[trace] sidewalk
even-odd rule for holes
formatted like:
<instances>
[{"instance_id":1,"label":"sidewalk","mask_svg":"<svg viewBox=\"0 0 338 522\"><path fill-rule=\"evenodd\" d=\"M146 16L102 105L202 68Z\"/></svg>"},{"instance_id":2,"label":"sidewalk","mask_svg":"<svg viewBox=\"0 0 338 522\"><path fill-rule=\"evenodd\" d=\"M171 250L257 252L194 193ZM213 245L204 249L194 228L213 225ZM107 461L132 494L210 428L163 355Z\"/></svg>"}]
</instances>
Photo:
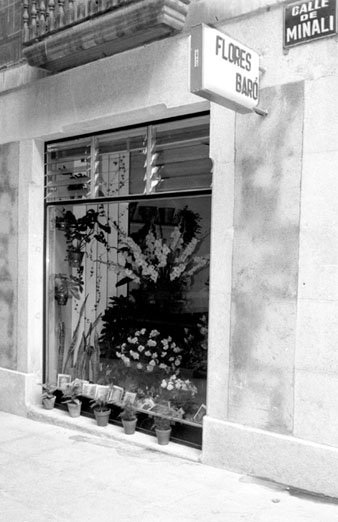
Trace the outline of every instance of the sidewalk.
<instances>
[{"instance_id":1,"label":"sidewalk","mask_svg":"<svg viewBox=\"0 0 338 522\"><path fill-rule=\"evenodd\" d=\"M254 479L203 465L193 459L187 460L135 444L131 435L127 440L101 437L0 412L0 522L210 522L338 522L338 505L309 498L298 498L279 488L255 483Z\"/></svg>"}]
</instances>

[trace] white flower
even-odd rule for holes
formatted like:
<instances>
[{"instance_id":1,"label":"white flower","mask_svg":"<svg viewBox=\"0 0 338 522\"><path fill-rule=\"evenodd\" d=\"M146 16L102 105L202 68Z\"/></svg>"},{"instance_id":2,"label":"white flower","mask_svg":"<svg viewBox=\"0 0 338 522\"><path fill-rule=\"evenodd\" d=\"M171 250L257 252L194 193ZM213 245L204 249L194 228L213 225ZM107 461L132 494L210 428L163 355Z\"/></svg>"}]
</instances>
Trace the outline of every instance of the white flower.
<instances>
[{"instance_id":1,"label":"white flower","mask_svg":"<svg viewBox=\"0 0 338 522\"><path fill-rule=\"evenodd\" d=\"M149 357L150 355L151 357L151 353L148 349L145 353L145 356Z\"/></svg>"},{"instance_id":2,"label":"white flower","mask_svg":"<svg viewBox=\"0 0 338 522\"><path fill-rule=\"evenodd\" d=\"M155 329L151 331L149 335L150 338L155 337L156 337L161 333Z\"/></svg>"},{"instance_id":3,"label":"white flower","mask_svg":"<svg viewBox=\"0 0 338 522\"><path fill-rule=\"evenodd\" d=\"M142 369L143 367L142 363L137 363L137 369Z\"/></svg>"},{"instance_id":4,"label":"white flower","mask_svg":"<svg viewBox=\"0 0 338 522\"><path fill-rule=\"evenodd\" d=\"M164 369L168 368L167 367L167 365L163 363L160 363L159 366L159 368Z\"/></svg>"},{"instance_id":5,"label":"white flower","mask_svg":"<svg viewBox=\"0 0 338 522\"><path fill-rule=\"evenodd\" d=\"M146 348L142 345L139 345L138 347L138 351L141 352Z\"/></svg>"},{"instance_id":6,"label":"white flower","mask_svg":"<svg viewBox=\"0 0 338 522\"><path fill-rule=\"evenodd\" d=\"M173 386L170 382L167 387L167 388L169 391L173 390Z\"/></svg>"},{"instance_id":7,"label":"white flower","mask_svg":"<svg viewBox=\"0 0 338 522\"><path fill-rule=\"evenodd\" d=\"M147 346L152 347L153 347L157 346L157 342L151 339L150 338L147 342Z\"/></svg>"},{"instance_id":8,"label":"white flower","mask_svg":"<svg viewBox=\"0 0 338 522\"><path fill-rule=\"evenodd\" d=\"M164 378L161 383L161 387L164 388L168 387L167 386L167 382Z\"/></svg>"},{"instance_id":9,"label":"white flower","mask_svg":"<svg viewBox=\"0 0 338 522\"><path fill-rule=\"evenodd\" d=\"M126 366L129 367L130 365L130 358L126 357L127 356L122 356L123 361Z\"/></svg>"},{"instance_id":10,"label":"white flower","mask_svg":"<svg viewBox=\"0 0 338 522\"><path fill-rule=\"evenodd\" d=\"M178 353L182 351L181 350L179 347L176 347L173 349L174 353Z\"/></svg>"},{"instance_id":11,"label":"white flower","mask_svg":"<svg viewBox=\"0 0 338 522\"><path fill-rule=\"evenodd\" d=\"M146 332L146 329L144 328L143 327L140 331L140 332L143 336Z\"/></svg>"},{"instance_id":12,"label":"white flower","mask_svg":"<svg viewBox=\"0 0 338 522\"><path fill-rule=\"evenodd\" d=\"M178 366L180 365L180 360L178 359L175 360L175 365Z\"/></svg>"},{"instance_id":13,"label":"white flower","mask_svg":"<svg viewBox=\"0 0 338 522\"><path fill-rule=\"evenodd\" d=\"M154 360L151 360L149 363L150 366L155 366L156 364Z\"/></svg>"},{"instance_id":14,"label":"white flower","mask_svg":"<svg viewBox=\"0 0 338 522\"><path fill-rule=\"evenodd\" d=\"M152 372L153 370L153 366L149 365L147 365L147 370L148 372Z\"/></svg>"}]
</instances>

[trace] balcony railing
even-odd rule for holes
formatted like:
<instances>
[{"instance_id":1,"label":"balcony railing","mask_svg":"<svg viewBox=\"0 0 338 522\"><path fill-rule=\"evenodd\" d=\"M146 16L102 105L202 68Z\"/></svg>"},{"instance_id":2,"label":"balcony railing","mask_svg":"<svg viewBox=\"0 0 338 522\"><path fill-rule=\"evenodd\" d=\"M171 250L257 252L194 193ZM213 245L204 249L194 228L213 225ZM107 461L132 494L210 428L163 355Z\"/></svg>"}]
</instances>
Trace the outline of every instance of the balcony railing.
<instances>
[{"instance_id":1,"label":"balcony railing","mask_svg":"<svg viewBox=\"0 0 338 522\"><path fill-rule=\"evenodd\" d=\"M177 33L183 29L189 5L192 0L23 0L23 30L24 54L30 64L48 69L52 71L59 71L123 51Z\"/></svg>"}]
</instances>

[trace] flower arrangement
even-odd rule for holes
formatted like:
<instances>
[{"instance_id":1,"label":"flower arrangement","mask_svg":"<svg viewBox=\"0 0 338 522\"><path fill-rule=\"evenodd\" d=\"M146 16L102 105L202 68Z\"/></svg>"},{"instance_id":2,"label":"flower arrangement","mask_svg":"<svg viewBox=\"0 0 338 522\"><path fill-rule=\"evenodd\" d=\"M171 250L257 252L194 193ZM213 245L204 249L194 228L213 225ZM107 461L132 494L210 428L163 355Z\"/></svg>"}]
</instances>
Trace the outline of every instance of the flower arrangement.
<instances>
[{"instance_id":1,"label":"flower arrangement","mask_svg":"<svg viewBox=\"0 0 338 522\"><path fill-rule=\"evenodd\" d=\"M179 378L174 374L167 379L163 379L161 383L161 388L169 392L170 392L171 396L173 399L177 398L183 394L193 397L197 394L197 389L195 385L188 379L184 380Z\"/></svg>"},{"instance_id":2,"label":"flower arrangement","mask_svg":"<svg viewBox=\"0 0 338 522\"><path fill-rule=\"evenodd\" d=\"M166 338L162 338L160 332L152 329L149 333L144 327L140 330L136 330L127 338L127 342L122 343L119 350L116 351L116 356L122 360L127 368L132 362L136 363L136 368L147 372L151 372L156 368L160 369L167 373L171 371L175 374L179 373L179 368L182 358L182 349L174 342L170 336Z\"/></svg>"},{"instance_id":3,"label":"flower arrangement","mask_svg":"<svg viewBox=\"0 0 338 522\"><path fill-rule=\"evenodd\" d=\"M119 229L121 246L121 261L112 268L122 277L119 285L132 281L138 284L145 283L156 285L164 281L169 285L176 282L185 283L196 273L209 264L209 257L193 256L199 242L198 238L194 237L186 244L184 242L183 233L177 225L171 234L168 242L162 237L157 238L156 233L154 229L150 229L145 237L142 245L138 244L133 238L127 235ZM115 227L118 228L115 222Z\"/></svg>"}]
</instances>

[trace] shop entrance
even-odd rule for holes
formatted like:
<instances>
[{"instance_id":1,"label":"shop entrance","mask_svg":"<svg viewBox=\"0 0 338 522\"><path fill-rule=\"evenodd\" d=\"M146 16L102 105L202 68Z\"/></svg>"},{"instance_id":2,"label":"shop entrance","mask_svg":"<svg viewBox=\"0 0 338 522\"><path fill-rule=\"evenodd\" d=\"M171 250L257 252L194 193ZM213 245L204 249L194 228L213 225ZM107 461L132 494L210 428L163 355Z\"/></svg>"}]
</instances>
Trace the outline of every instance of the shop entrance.
<instances>
[{"instance_id":1,"label":"shop entrance","mask_svg":"<svg viewBox=\"0 0 338 522\"><path fill-rule=\"evenodd\" d=\"M138 429L150 433L154 417L158 411L172 420L172 438L199 448L202 439L201 428L206 405L209 270L211 195L211 162L209 158L209 114L47 144L46 152L46 221L47 225L46 308L46 379L58 385L57 396L62 408L62 394L67 383L76 381L81 389L82 413L90 416L90 400L100 397L109 402L111 410L110 422L119 423L120 410L126 402L132 403L138 411Z\"/></svg>"}]
</instances>

